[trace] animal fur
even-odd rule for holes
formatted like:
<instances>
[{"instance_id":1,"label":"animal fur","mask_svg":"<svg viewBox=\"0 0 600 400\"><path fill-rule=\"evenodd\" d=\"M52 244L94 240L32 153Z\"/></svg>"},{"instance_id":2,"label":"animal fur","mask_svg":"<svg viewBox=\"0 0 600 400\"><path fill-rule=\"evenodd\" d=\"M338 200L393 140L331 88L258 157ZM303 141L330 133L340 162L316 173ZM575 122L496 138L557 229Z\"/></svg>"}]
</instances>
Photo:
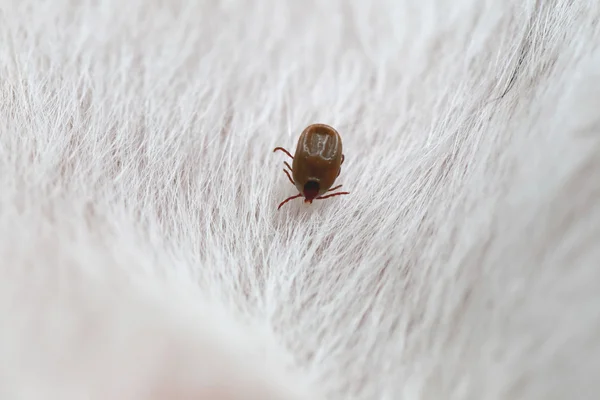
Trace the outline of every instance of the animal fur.
<instances>
[{"instance_id":1,"label":"animal fur","mask_svg":"<svg viewBox=\"0 0 600 400\"><path fill-rule=\"evenodd\" d=\"M0 0L0 399L396 400L598 399L600 390L600 5L593 0L418 0L251 0ZM301 130L313 122L332 124L342 135L346 161L337 182L352 194L304 205L299 198L277 211L278 202L297 193L282 171L285 154L271 152L278 145L293 151Z\"/></svg>"}]
</instances>

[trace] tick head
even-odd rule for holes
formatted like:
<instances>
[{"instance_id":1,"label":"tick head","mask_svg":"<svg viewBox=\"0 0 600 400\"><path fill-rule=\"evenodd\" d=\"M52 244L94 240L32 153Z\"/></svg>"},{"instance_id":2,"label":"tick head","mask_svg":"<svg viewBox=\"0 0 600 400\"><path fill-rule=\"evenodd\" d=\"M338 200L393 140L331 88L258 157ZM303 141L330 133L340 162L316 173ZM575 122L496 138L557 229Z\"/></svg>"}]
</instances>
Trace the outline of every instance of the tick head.
<instances>
[{"instance_id":1,"label":"tick head","mask_svg":"<svg viewBox=\"0 0 600 400\"><path fill-rule=\"evenodd\" d=\"M303 191L303 195L305 198L304 202L307 203L312 203L313 200L318 196L320 188L319 182L314 180L309 180L304 186Z\"/></svg>"}]
</instances>

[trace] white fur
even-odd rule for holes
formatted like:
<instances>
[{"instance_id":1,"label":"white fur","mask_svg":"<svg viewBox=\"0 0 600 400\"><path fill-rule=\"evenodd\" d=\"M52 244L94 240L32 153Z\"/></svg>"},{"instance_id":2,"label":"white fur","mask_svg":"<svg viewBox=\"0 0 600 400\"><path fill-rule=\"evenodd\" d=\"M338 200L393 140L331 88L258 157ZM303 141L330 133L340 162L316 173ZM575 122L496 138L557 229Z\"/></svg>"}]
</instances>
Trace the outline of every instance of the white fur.
<instances>
[{"instance_id":1,"label":"white fur","mask_svg":"<svg viewBox=\"0 0 600 400\"><path fill-rule=\"evenodd\" d=\"M468 0L309 0L203 0L2 0L0 10L0 399L407 399L596 399L600 397L600 45L598 1ZM277 204L296 192L282 171L285 154L271 152L278 145L293 151L300 132L315 121L330 124L341 132L346 159L338 180L351 194L305 205L298 198L277 211Z\"/></svg>"}]
</instances>

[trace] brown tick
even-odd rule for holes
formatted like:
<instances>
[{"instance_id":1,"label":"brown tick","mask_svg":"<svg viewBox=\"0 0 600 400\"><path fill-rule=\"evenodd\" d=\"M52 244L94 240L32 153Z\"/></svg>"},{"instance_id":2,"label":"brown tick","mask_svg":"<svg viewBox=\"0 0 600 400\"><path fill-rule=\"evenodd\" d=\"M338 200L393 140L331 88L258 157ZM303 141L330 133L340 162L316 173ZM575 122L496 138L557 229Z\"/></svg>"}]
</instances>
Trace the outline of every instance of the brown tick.
<instances>
[{"instance_id":1,"label":"brown tick","mask_svg":"<svg viewBox=\"0 0 600 400\"><path fill-rule=\"evenodd\" d=\"M342 185L331 188L339 175L345 158L342 152L342 142L339 134L333 127L323 124L313 124L304 129L299 138L294 157L283 147L276 147L273 151L281 150L293 159L292 167L284 161L285 166L291 171L283 169L290 181L300 193L285 199L278 207L278 211L286 202L299 197L304 197L304 202L311 204L314 199L319 200L341 195L349 194L349 192L340 192L322 196L326 193L339 189Z\"/></svg>"}]
</instances>

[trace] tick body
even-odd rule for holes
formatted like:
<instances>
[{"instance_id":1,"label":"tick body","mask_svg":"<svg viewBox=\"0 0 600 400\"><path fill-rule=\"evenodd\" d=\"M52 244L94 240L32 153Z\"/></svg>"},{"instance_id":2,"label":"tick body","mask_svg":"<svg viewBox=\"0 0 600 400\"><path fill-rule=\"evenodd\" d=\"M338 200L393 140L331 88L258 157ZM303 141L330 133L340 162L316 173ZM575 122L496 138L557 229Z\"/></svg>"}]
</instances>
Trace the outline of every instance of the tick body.
<instances>
[{"instance_id":1,"label":"tick body","mask_svg":"<svg viewBox=\"0 0 600 400\"><path fill-rule=\"evenodd\" d=\"M349 194L349 192L340 192L324 195L338 189L343 185L332 187L340 173L344 158L341 138L338 132L330 126L323 124L313 124L304 129L299 138L294 156L282 147L277 147L273 151L283 151L293 160L291 167L287 162L283 162L289 170L283 169L289 179L295 186L299 193L286 199L279 205L278 209L290 200L303 196L306 203L335 196Z\"/></svg>"}]
</instances>

